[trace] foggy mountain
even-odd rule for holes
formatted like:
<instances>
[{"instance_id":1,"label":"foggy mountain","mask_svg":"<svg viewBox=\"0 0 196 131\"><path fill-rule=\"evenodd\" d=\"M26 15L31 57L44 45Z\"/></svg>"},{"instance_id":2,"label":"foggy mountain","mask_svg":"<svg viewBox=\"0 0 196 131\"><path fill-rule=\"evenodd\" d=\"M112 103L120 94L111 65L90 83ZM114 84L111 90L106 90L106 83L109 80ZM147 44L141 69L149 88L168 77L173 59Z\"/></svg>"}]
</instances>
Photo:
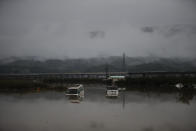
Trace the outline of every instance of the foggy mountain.
<instances>
[{"instance_id":1,"label":"foggy mountain","mask_svg":"<svg viewBox=\"0 0 196 131\"><path fill-rule=\"evenodd\" d=\"M44 57L48 59L53 58L53 59L58 58L64 59L65 55L71 58L87 58L101 56L117 56L124 52L129 56L136 57L145 57L153 55L160 57L179 57L196 58L196 43L195 45L196 37L196 0L54 0L0 0L0 59L3 58L13 56L21 57L26 56L35 56Z\"/></svg>"},{"instance_id":2,"label":"foggy mountain","mask_svg":"<svg viewBox=\"0 0 196 131\"><path fill-rule=\"evenodd\" d=\"M107 65L109 69L109 71L114 72L119 72L123 71L123 61L121 56L113 56L109 57L98 57L92 58L70 59L63 59L65 60L57 59L47 59L45 60L34 57L24 57L26 58L13 57L5 59L1 59L0 62L0 73L26 73L61 73L82 72L105 72L106 66ZM146 57L126 57L126 71L131 72L153 71L196 71L196 60L194 59L176 58L168 58Z\"/></svg>"}]
</instances>

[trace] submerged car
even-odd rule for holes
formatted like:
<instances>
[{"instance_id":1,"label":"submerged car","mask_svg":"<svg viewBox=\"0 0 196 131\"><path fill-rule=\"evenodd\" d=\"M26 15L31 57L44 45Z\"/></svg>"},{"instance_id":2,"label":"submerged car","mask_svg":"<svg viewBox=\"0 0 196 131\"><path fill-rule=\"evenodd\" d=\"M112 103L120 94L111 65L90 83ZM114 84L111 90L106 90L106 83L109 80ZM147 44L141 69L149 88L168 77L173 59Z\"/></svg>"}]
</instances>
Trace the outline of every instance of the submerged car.
<instances>
[{"instance_id":1,"label":"submerged car","mask_svg":"<svg viewBox=\"0 0 196 131\"><path fill-rule=\"evenodd\" d=\"M82 84L77 84L73 86L68 88L66 94L66 96L69 96L69 98L73 98L76 99L80 98L84 98L84 89Z\"/></svg>"},{"instance_id":2,"label":"submerged car","mask_svg":"<svg viewBox=\"0 0 196 131\"><path fill-rule=\"evenodd\" d=\"M106 96L109 97L118 97L119 93L118 88L115 86L107 86L106 89L107 89L106 92Z\"/></svg>"}]
</instances>

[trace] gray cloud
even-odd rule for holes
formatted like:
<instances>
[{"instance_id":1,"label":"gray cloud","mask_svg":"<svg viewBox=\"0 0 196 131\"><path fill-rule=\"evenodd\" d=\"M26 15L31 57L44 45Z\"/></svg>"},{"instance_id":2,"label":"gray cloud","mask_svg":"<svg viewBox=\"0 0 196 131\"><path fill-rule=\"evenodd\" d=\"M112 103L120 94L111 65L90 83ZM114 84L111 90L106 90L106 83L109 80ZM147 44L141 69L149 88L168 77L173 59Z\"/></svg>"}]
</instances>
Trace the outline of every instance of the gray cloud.
<instances>
[{"instance_id":1,"label":"gray cloud","mask_svg":"<svg viewBox=\"0 0 196 131\"><path fill-rule=\"evenodd\" d=\"M105 32L103 31L91 31L90 33L89 31L90 38L104 38L105 34Z\"/></svg>"},{"instance_id":2,"label":"gray cloud","mask_svg":"<svg viewBox=\"0 0 196 131\"><path fill-rule=\"evenodd\" d=\"M4 0L0 2L0 57L19 56L38 56L50 58L81 57L93 57L105 54L110 55L121 55L123 51L130 56L144 56L153 55L165 57L195 57L196 55L195 48L196 16L195 14L196 10L195 5L190 2L182 0L145 0L147 1L139 0L82 0L16 0Z\"/></svg>"},{"instance_id":3,"label":"gray cloud","mask_svg":"<svg viewBox=\"0 0 196 131\"><path fill-rule=\"evenodd\" d=\"M196 25L189 25L179 24L175 24L177 25L163 26L146 26L141 28L141 32L142 31L146 33L150 33L154 32L158 33L167 37L170 37L180 34L188 36L192 35L196 35Z\"/></svg>"},{"instance_id":4,"label":"gray cloud","mask_svg":"<svg viewBox=\"0 0 196 131\"><path fill-rule=\"evenodd\" d=\"M149 33L153 33L155 29L154 27L146 26L147 27L143 27L140 29L144 32Z\"/></svg>"}]
</instances>

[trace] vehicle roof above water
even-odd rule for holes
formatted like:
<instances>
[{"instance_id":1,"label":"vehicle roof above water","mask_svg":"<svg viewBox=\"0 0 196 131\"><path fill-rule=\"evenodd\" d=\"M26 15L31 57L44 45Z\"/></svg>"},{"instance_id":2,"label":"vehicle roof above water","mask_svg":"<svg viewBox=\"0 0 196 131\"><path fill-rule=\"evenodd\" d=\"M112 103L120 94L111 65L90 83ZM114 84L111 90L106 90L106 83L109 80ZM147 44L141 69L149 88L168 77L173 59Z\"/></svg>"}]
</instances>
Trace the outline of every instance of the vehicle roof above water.
<instances>
[{"instance_id":1,"label":"vehicle roof above water","mask_svg":"<svg viewBox=\"0 0 196 131\"><path fill-rule=\"evenodd\" d=\"M110 76L109 78L122 79L126 78L124 77L126 76Z\"/></svg>"},{"instance_id":2,"label":"vehicle roof above water","mask_svg":"<svg viewBox=\"0 0 196 131\"><path fill-rule=\"evenodd\" d=\"M106 89L109 90L118 90L117 86L107 86Z\"/></svg>"},{"instance_id":3,"label":"vehicle roof above water","mask_svg":"<svg viewBox=\"0 0 196 131\"><path fill-rule=\"evenodd\" d=\"M78 89L82 87L82 84L75 84L74 86L67 88L70 89Z\"/></svg>"}]
</instances>

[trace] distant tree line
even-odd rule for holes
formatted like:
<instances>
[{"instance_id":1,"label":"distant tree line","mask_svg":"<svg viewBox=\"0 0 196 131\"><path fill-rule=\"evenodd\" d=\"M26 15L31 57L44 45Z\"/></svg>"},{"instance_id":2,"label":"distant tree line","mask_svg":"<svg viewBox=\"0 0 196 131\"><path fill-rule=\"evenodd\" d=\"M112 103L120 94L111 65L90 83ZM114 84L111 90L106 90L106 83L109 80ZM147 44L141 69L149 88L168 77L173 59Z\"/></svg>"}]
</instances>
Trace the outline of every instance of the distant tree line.
<instances>
[{"instance_id":1,"label":"distant tree line","mask_svg":"<svg viewBox=\"0 0 196 131\"><path fill-rule=\"evenodd\" d=\"M105 72L106 66L107 64L109 72L117 72L124 71L123 66L123 61L122 57L118 56L114 57L113 55L113 57L101 58L78 59L68 59L64 60L56 59L41 60L31 59L19 59L13 60L10 62L5 62L5 60L0 60L0 73L49 73L80 72ZM152 71L196 71L196 60L189 60L173 58L157 58L139 57L134 58L132 57L126 57L125 61L126 65L125 64L126 71L131 72Z\"/></svg>"}]
</instances>

